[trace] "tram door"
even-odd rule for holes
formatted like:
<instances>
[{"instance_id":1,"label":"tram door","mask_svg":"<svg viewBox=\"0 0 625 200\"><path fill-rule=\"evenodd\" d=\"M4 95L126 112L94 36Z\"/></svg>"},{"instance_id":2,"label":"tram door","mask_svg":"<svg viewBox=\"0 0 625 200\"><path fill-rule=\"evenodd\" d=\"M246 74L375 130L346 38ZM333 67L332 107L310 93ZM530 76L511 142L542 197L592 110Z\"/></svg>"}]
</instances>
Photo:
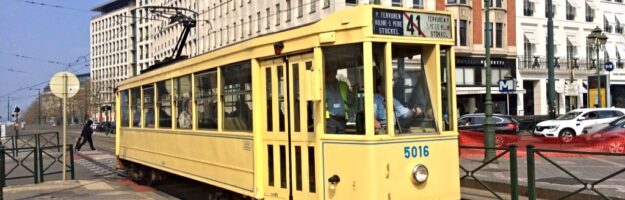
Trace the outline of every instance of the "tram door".
<instances>
[{"instance_id":1,"label":"tram door","mask_svg":"<svg viewBox=\"0 0 625 200\"><path fill-rule=\"evenodd\" d=\"M289 188L292 184L293 196L299 199L315 199L316 188L315 179L315 162L314 143L315 139L312 112L314 103L306 101L304 97L309 79L306 74L308 69L312 69L313 61L313 53L308 53L288 56L288 61L281 58L261 61L262 73L266 99L267 117L266 131L263 136L263 143L266 154L265 197L269 199L289 199ZM289 172L289 146L288 141L289 131L291 136L291 164Z\"/></svg>"}]
</instances>

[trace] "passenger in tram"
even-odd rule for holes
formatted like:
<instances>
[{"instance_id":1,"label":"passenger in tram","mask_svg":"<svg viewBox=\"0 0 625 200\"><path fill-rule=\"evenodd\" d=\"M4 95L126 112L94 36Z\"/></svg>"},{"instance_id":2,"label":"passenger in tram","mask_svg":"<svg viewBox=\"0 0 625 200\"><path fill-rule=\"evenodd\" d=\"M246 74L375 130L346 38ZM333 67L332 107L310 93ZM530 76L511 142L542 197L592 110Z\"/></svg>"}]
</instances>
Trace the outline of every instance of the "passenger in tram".
<instances>
[{"instance_id":1,"label":"passenger in tram","mask_svg":"<svg viewBox=\"0 0 625 200\"><path fill-rule=\"evenodd\" d=\"M384 84L383 79L379 78L376 81L376 92L374 96L374 126L377 130L386 127L386 113L385 96L386 92ZM402 105L397 99L393 99L394 110L397 123L400 123L398 128L407 127L419 116L421 115L422 111L418 106L412 108L408 108Z\"/></svg>"},{"instance_id":2,"label":"passenger in tram","mask_svg":"<svg viewBox=\"0 0 625 200\"><path fill-rule=\"evenodd\" d=\"M178 117L178 127L181 128L191 128L191 105L191 100L189 99L187 99L185 103L185 109L181 112L180 113Z\"/></svg>"},{"instance_id":3,"label":"passenger in tram","mask_svg":"<svg viewBox=\"0 0 625 200\"><path fill-rule=\"evenodd\" d=\"M347 121L349 117L349 111L350 107L349 100L352 94L350 91L350 85L344 81L337 79L337 69L333 69L327 68L325 74L325 83L326 117L326 133L345 133L345 129Z\"/></svg>"}]
</instances>

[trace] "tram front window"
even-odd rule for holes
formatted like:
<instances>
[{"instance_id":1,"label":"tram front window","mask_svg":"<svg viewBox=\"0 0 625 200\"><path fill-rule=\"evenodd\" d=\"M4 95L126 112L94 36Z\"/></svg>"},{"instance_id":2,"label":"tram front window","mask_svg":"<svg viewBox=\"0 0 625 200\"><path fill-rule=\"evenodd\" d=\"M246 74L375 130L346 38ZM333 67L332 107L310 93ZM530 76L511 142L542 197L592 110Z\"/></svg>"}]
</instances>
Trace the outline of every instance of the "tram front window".
<instances>
[{"instance_id":1,"label":"tram front window","mask_svg":"<svg viewBox=\"0 0 625 200\"><path fill-rule=\"evenodd\" d=\"M325 121L326 123L325 132L333 134L364 134L364 98L363 91L364 79L362 50L362 44L345 45L328 47L323 48L324 71L325 75L324 81L325 89L324 93L325 103Z\"/></svg>"},{"instance_id":2,"label":"tram front window","mask_svg":"<svg viewBox=\"0 0 625 200\"><path fill-rule=\"evenodd\" d=\"M432 103L428 86L428 77L425 68L432 69L436 69L437 66L427 66L423 53L425 47L410 45L394 44L392 46L393 72L392 76L393 80L393 86L394 106L395 108L393 113L396 118L396 124L395 128L398 133L431 133L436 132L436 125L434 119L434 112L432 108Z\"/></svg>"}]
</instances>

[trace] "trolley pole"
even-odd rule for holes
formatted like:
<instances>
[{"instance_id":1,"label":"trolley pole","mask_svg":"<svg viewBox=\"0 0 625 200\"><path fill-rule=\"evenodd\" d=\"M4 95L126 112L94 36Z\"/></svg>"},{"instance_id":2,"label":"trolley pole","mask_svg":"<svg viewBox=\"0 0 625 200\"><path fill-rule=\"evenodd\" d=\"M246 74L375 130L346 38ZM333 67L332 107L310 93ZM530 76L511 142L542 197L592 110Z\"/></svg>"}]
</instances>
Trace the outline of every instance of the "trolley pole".
<instances>
[{"instance_id":1,"label":"trolley pole","mask_svg":"<svg viewBox=\"0 0 625 200\"><path fill-rule=\"evenodd\" d=\"M495 157L495 150L491 148L495 148L494 139L495 139L494 132L494 122L492 118L493 113L492 106L493 106L491 94L491 83L492 85L491 76L490 49L492 44L490 42L490 28L489 30L490 22L490 4L491 0L484 0L485 16L485 22L484 26L485 34L485 38L484 42L485 46L485 55L486 85L485 108L485 121L484 125L485 131L484 144L486 149L485 150L484 161L488 161Z\"/></svg>"},{"instance_id":2,"label":"trolley pole","mask_svg":"<svg viewBox=\"0 0 625 200\"><path fill-rule=\"evenodd\" d=\"M552 0L547 0L547 10L548 14L547 19L548 17L547 32L548 35L547 40L547 57L548 79L548 110L549 118L554 120L556 116L555 99L555 85L554 62L554 44L553 21L553 7Z\"/></svg>"}]
</instances>

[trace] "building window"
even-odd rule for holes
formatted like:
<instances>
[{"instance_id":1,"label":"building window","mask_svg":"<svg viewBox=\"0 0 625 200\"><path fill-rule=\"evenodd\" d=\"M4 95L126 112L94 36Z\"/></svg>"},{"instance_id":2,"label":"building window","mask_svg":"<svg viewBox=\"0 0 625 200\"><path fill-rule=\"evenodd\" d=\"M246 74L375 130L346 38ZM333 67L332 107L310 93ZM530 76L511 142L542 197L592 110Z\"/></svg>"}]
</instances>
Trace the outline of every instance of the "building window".
<instances>
[{"instance_id":1,"label":"building window","mask_svg":"<svg viewBox=\"0 0 625 200\"><path fill-rule=\"evenodd\" d=\"M594 13L595 13L593 9L587 4L585 4L585 10L586 18L586 22L593 22L594 20Z\"/></svg>"},{"instance_id":2,"label":"building window","mask_svg":"<svg viewBox=\"0 0 625 200\"><path fill-rule=\"evenodd\" d=\"M310 13L315 13L316 11L316 9L317 5L316 7L317 0L314 0L310 2Z\"/></svg>"},{"instance_id":3,"label":"building window","mask_svg":"<svg viewBox=\"0 0 625 200\"><path fill-rule=\"evenodd\" d=\"M402 0L392 0L392 6L397 7L402 7Z\"/></svg>"},{"instance_id":4,"label":"building window","mask_svg":"<svg viewBox=\"0 0 625 200\"><path fill-rule=\"evenodd\" d=\"M496 32L495 36L496 40L495 47L498 48L502 48L503 46L503 23L496 23Z\"/></svg>"},{"instance_id":5,"label":"building window","mask_svg":"<svg viewBox=\"0 0 625 200\"><path fill-rule=\"evenodd\" d=\"M623 22L619 20L618 21L618 17L616 21L615 32L621 34L623 33Z\"/></svg>"},{"instance_id":6,"label":"building window","mask_svg":"<svg viewBox=\"0 0 625 200\"><path fill-rule=\"evenodd\" d=\"M257 19L255 23L257 24L257 28L256 32L259 33L260 33L261 29L261 12L257 12Z\"/></svg>"},{"instance_id":7,"label":"building window","mask_svg":"<svg viewBox=\"0 0 625 200\"><path fill-rule=\"evenodd\" d=\"M533 45L527 37L524 37L524 57L523 62L524 68L529 68L532 64L533 60L533 50L532 45Z\"/></svg>"},{"instance_id":8,"label":"building window","mask_svg":"<svg viewBox=\"0 0 625 200\"><path fill-rule=\"evenodd\" d=\"M467 20L459 20L459 46L467 46Z\"/></svg>"},{"instance_id":9,"label":"building window","mask_svg":"<svg viewBox=\"0 0 625 200\"><path fill-rule=\"evenodd\" d=\"M300 17L304 17L303 16L304 5L303 0L298 0L298 18Z\"/></svg>"},{"instance_id":10,"label":"building window","mask_svg":"<svg viewBox=\"0 0 625 200\"><path fill-rule=\"evenodd\" d=\"M575 14L576 10L575 7L572 6L568 0L566 3L566 19L569 20L574 20L575 18Z\"/></svg>"},{"instance_id":11,"label":"building window","mask_svg":"<svg viewBox=\"0 0 625 200\"><path fill-rule=\"evenodd\" d=\"M269 29L270 27L270 20L271 16L270 12L270 8L266 8L266 20L265 18L266 22L266 29Z\"/></svg>"},{"instance_id":12,"label":"building window","mask_svg":"<svg viewBox=\"0 0 625 200\"><path fill-rule=\"evenodd\" d=\"M534 6L535 6L534 2L532 2L528 0L524 0L523 6L524 6L523 10L524 16L533 16L534 10Z\"/></svg>"},{"instance_id":13,"label":"building window","mask_svg":"<svg viewBox=\"0 0 625 200\"><path fill-rule=\"evenodd\" d=\"M567 61L570 61L575 58L576 54L576 48L571 42L567 41Z\"/></svg>"},{"instance_id":14,"label":"building window","mask_svg":"<svg viewBox=\"0 0 625 200\"><path fill-rule=\"evenodd\" d=\"M324 9L331 7L330 6L330 0L324 0L323 10Z\"/></svg>"},{"instance_id":15,"label":"building window","mask_svg":"<svg viewBox=\"0 0 625 200\"><path fill-rule=\"evenodd\" d=\"M249 30L248 36L251 36L253 31L253 28L252 15L249 15L248 18L248 25L249 27L248 30L249 28L248 32Z\"/></svg>"},{"instance_id":16,"label":"building window","mask_svg":"<svg viewBox=\"0 0 625 200\"><path fill-rule=\"evenodd\" d=\"M280 24L281 17L280 14L281 16L280 4L278 4L280 3L276 4L276 26L279 26Z\"/></svg>"},{"instance_id":17,"label":"building window","mask_svg":"<svg viewBox=\"0 0 625 200\"><path fill-rule=\"evenodd\" d=\"M413 0L412 7L416 9L422 9L424 8L422 3L424 2L421 0Z\"/></svg>"},{"instance_id":18,"label":"building window","mask_svg":"<svg viewBox=\"0 0 625 200\"><path fill-rule=\"evenodd\" d=\"M286 7L287 5L286 12L286 22L290 22L291 18L291 0L286 0Z\"/></svg>"},{"instance_id":19,"label":"building window","mask_svg":"<svg viewBox=\"0 0 625 200\"><path fill-rule=\"evenodd\" d=\"M624 65L621 59L621 55L620 55L619 51L616 52L617 64L616 62L617 68L624 68Z\"/></svg>"},{"instance_id":20,"label":"building window","mask_svg":"<svg viewBox=\"0 0 625 200\"><path fill-rule=\"evenodd\" d=\"M475 68L471 67L457 67L456 70L456 84L459 85L475 85Z\"/></svg>"},{"instance_id":21,"label":"building window","mask_svg":"<svg viewBox=\"0 0 625 200\"><path fill-rule=\"evenodd\" d=\"M610 22L607 17L609 16L605 16L604 19L604 31L610 33L612 32L612 24L611 26Z\"/></svg>"}]
</instances>

